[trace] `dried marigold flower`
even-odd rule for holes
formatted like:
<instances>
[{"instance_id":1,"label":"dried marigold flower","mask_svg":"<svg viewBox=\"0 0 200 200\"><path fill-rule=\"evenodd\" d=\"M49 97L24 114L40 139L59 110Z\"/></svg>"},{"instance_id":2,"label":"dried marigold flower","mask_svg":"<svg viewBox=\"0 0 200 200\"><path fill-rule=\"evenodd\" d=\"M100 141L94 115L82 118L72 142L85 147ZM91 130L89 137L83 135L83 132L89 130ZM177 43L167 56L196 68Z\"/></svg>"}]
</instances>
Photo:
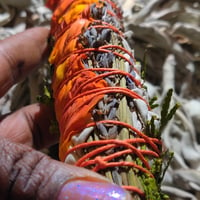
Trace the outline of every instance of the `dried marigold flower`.
<instances>
[{"instance_id":1,"label":"dried marigold flower","mask_svg":"<svg viewBox=\"0 0 200 200\"><path fill-rule=\"evenodd\" d=\"M162 150L162 144L160 138L149 131L148 122L157 117L152 111L148 103L147 93L143 86L138 67L132 51L127 42L124 36L124 29L122 21L122 12L115 0L60 0L59 2L49 1L49 6L54 9L51 27L51 36L54 41L53 49L49 58L49 62L53 65L53 76L52 85L56 116L59 124L60 136L59 156L62 161L92 170L105 176L113 182L130 191L134 199L141 199L156 200L163 199L160 189L160 184L158 176L161 172Z\"/></svg>"}]
</instances>

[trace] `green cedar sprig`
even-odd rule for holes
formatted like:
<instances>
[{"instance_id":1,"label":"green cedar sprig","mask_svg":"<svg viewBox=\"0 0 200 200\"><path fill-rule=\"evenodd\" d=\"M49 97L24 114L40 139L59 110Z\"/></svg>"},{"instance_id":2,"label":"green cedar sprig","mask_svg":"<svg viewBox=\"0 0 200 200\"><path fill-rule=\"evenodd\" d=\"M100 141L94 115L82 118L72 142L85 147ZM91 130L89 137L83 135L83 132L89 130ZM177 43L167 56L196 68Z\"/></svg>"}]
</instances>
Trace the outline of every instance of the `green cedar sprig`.
<instances>
[{"instance_id":1,"label":"green cedar sprig","mask_svg":"<svg viewBox=\"0 0 200 200\"><path fill-rule=\"evenodd\" d=\"M167 124L172 118L174 115L176 111L180 106L179 102L178 104L177 102L170 110L170 104L173 92L173 89L169 89L163 102L163 104L161 110L161 118L159 132L160 134L164 128Z\"/></svg>"}]
</instances>

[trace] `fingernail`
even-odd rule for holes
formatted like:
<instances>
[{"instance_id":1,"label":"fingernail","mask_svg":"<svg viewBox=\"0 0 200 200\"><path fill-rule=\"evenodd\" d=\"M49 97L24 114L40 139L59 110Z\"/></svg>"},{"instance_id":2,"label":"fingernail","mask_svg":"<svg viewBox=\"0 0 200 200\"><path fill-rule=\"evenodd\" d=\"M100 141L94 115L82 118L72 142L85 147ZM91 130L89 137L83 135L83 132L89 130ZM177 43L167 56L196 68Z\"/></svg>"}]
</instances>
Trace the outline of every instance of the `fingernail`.
<instances>
[{"instance_id":1,"label":"fingernail","mask_svg":"<svg viewBox=\"0 0 200 200\"><path fill-rule=\"evenodd\" d=\"M129 195L125 190L118 186L110 183L100 182L94 182L79 180L75 180L77 181L72 181L65 184L61 190L57 200L105 200L129 200L131 199Z\"/></svg>"}]
</instances>

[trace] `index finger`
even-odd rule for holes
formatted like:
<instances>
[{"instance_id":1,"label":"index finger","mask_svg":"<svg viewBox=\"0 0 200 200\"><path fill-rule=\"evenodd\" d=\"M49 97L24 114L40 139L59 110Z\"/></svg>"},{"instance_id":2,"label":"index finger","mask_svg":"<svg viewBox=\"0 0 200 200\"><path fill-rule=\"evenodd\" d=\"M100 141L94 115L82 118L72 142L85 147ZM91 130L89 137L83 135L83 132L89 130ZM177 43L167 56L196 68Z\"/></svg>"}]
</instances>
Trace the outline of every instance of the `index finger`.
<instances>
[{"instance_id":1,"label":"index finger","mask_svg":"<svg viewBox=\"0 0 200 200\"><path fill-rule=\"evenodd\" d=\"M47 28L38 27L36 28L29 29L22 33L17 34L8 38L4 40L0 41L0 64L1 62L0 69L0 97L4 95L5 93L11 86L24 77L39 63L47 46L47 39L49 31Z\"/></svg>"}]
</instances>

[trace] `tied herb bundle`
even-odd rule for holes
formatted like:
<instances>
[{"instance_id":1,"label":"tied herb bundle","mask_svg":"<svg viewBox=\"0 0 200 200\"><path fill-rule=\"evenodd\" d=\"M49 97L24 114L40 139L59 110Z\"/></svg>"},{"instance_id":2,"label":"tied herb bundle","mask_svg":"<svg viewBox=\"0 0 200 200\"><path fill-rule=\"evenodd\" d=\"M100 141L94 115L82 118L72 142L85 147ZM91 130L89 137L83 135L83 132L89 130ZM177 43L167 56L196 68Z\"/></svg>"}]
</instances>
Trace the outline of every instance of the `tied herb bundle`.
<instances>
[{"instance_id":1,"label":"tied herb bundle","mask_svg":"<svg viewBox=\"0 0 200 200\"><path fill-rule=\"evenodd\" d=\"M151 106L147 97L147 92L143 84L140 73L140 65L136 62L133 52L126 40L123 25L122 12L116 1L112 0L62 0L58 1L50 1L46 4L53 10L53 14L51 28L51 39L53 42L53 48L49 60L53 70L52 87L56 116L59 126L60 133L59 156L61 161L89 169L101 174L105 176L113 182L128 190L132 195L133 199L139 200L143 199L152 200L166 199L165 195L160 191L160 185L163 174L164 153L162 149L162 143L160 137L160 121L158 116L151 110Z\"/></svg>"}]
</instances>

